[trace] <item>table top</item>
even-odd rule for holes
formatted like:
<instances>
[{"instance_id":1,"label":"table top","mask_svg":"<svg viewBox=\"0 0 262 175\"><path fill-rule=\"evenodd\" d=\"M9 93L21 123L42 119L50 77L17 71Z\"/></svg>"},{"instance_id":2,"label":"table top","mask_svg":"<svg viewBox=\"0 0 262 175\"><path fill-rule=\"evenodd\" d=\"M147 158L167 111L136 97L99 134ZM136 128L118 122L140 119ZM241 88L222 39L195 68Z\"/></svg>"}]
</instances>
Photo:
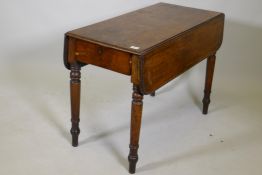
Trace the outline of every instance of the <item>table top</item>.
<instances>
[{"instance_id":1,"label":"table top","mask_svg":"<svg viewBox=\"0 0 262 175\"><path fill-rule=\"evenodd\" d=\"M204 23L222 14L221 13L210 11L186 7L164 3L159 3L154 5L131 12L117 17L94 24L78 29L68 32L67 35L87 41L105 46L140 55L144 54L158 46L166 42L170 39L172 39L187 31Z\"/></svg>"}]
</instances>

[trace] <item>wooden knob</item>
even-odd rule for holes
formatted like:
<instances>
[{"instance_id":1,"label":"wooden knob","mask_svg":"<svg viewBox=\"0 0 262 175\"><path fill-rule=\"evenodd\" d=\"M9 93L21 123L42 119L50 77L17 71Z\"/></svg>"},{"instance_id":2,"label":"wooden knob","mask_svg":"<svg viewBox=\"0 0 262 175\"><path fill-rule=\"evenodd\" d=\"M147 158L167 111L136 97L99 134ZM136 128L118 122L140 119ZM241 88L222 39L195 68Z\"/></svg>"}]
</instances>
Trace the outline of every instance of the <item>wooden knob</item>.
<instances>
[{"instance_id":1,"label":"wooden knob","mask_svg":"<svg viewBox=\"0 0 262 175\"><path fill-rule=\"evenodd\" d=\"M88 54L85 52L75 52L76 57L77 56L84 55Z\"/></svg>"},{"instance_id":2,"label":"wooden knob","mask_svg":"<svg viewBox=\"0 0 262 175\"><path fill-rule=\"evenodd\" d=\"M98 54L101 55L103 54L103 49L104 48L100 47L98 49Z\"/></svg>"}]
</instances>

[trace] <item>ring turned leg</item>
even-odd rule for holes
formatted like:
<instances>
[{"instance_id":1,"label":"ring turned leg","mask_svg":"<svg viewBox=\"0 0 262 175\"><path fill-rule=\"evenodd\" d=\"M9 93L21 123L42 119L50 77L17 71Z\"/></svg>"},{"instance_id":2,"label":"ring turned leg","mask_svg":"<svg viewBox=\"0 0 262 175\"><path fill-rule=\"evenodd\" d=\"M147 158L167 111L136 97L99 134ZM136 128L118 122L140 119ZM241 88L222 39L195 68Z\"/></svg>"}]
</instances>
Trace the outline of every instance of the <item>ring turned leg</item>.
<instances>
[{"instance_id":1,"label":"ring turned leg","mask_svg":"<svg viewBox=\"0 0 262 175\"><path fill-rule=\"evenodd\" d=\"M136 164L138 160L138 153L137 155L139 144L139 139L141 123L142 112L143 100L143 94L140 93L138 86L133 85L135 86L133 88L133 93L132 98L133 98L132 102L131 117L130 138L130 144L129 146L130 150L128 158L129 162L129 172L132 174L134 174L136 170Z\"/></svg>"},{"instance_id":2,"label":"ring turned leg","mask_svg":"<svg viewBox=\"0 0 262 175\"><path fill-rule=\"evenodd\" d=\"M70 70L71 68L70 76L71 80L70 83L70 87L71 105L71 118L72 126L70 131L72 136L72 146L74 146L74 147L78 146L78 138L80 131L79 127L79 123L80 119L79 119L80 101L80 92L81 82L80 80L81 76L80 69L81 69L79 64L78 63L74 63L73 65L72 63Z\"/></svg>"},{"instance_id":3,"label":"ring turned leg","mask_svg":"<svg viewBox=\"0 0 262 175\"><path fill-rule=\"evenodd\" d=\"M208 113L208 109L210 102L210 96L212 84L214 70L216 57L217 56L213 55L209 57L208 57L207 61L206 70L205 87L204 92L204 97L202 101L203 103L203 114L207 114Z\"/></svg>"}]
</instances>

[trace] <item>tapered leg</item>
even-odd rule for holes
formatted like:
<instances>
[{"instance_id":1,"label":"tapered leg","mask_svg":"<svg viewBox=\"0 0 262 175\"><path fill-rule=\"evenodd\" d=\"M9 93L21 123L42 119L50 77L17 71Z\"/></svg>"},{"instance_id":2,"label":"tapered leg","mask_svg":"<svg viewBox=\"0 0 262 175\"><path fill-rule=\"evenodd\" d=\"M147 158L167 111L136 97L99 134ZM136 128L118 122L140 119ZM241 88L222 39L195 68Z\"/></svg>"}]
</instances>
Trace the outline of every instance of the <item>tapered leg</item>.
<instances>
[{"instance_id":1,"label":"tapered leg","mask_svg":"<svg viewBox=\"0 0 262 175\"><path fill-rule=\"evenodd\" d=\"M80 101L80 92L81 82L80 80L81 76L80 69L80 65L77 63L75 63L71 65L70 79L71 77L70 86L71 104L71 118L72 126L70 131L72 136L72 146L76 147L77 145L78 147L78 138L80 131L79 127L79 123L80 119L79 119Z\"/></svg>"},{"instance_id":2,"label":"tapered leg","mask_svg":"<svg viewBox=\"0 0 262 175\"><path fill-rule=\"evenodd\" d=\"M208 57L207 61L206 70L205 87L204 92L204 97L202 101L203 103L203 114L207 114L208 113L208 109L210 102L210 96L212 84L214 70L216 57L217 56L213 55L209 57Z\"/></svg>"},{"instance_id":3,"label":"tapered leg","mask_svg":"<svg viewBox=\"0 0 262 175\"><path fill-rule=\"evenodd\" d=\"M143 100L143 94L140 93L138 87L134 85L133 89L133 93L132 98L133 98L132 102L131 117L130 138L130 146L129 144L130 149L129 156L128 155L129 165L129 171L131 174L135 173L136 168L136 164L138 160L138 153L137 155L139 144L139 139L141 123L142 112Z\"/></svg>"}]
</instances>

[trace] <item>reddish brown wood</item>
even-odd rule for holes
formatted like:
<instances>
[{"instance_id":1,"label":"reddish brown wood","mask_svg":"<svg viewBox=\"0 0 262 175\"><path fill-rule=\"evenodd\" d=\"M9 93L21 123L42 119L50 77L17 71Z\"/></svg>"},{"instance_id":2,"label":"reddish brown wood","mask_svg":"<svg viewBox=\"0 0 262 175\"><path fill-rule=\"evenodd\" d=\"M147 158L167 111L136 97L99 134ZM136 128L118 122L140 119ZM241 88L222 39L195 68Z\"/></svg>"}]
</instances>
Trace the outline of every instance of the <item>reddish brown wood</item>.
<instances>
[{"instance_id":1,"label":"reddish brown wood","mask_svg":"<svg viewBox=\"0 0 262 175\"><path fill-rule=\"evenodd\" d=\"M215 65L216 56L215 55L211 55L213 56L208 57L207 61L206 70L205 86L204 93L204 97L202 101L203 103L203 114L207 114L208 113L208 109L210 102L210 96L212 84L213 78L213 76Z\"/></svg>"},{"instance_id":2,"label":"reddish brown wood","mask_svg":"<svg viewBox=\"0 0 262 175\"><path fill-rule=\"evenodd\" d=\"M135 85L139 85L141 81L144 81L139 78L143 77L141 75L141 68L143 64L142 62L143 58L142 57L137 55L133 55L132 58L132 67L131 78L131 82Z\"/></svg>"},{"instance_id":3,"label":"reddish brown wood","mask_svg":"<svg viewBox=\"0 0 262 175\"><path fill-rule=\"evenodd\" d=\"M138 160L138 155L137 153L139 145L139 139L141 124L142 113L143 101L143 96L140 91L138 86L134 85L133 88L133 93L132 98L133 98L132 102L131 117L130 138L130 150L128 158L129 162L129 171L131 174L135 173L136 168L136 164Z\"/></svg>"},{"instance_id":4,"label":"reddish brown wood","mask_svg":"<svg viewBox=\"0 0 262 175\"><path fill-rule=\"evenodd\" d=\"M131 75L131 54L118 50L102 46L92 43L76 39L74 56L76 60L85 63L95 65L101 67L121 73L128 75Z\"/></svg>"},{"instance_id":5,"label":"reddish brown wood","mask_svg":"<svg viewBox=\"0 0 262 175\"><path fill-rule=\"evenodd\" d=\"M70 84L71 102L71 118L72 126L70 131L72 135L72 146L76 147L77 145L78 147L78 138L80 131L79 127L79 123L80 119L79 119L80 101L80 92L81 80L80 82L81 75L80 70L80 66L79 64L75 62L76 63L71 64L71 70L70 77L71 79Z\"/></svg>"},{"instance_id":6,"label":"reddish brown wood","mask_svg":"<svg viewBox=\"0 0 262 175\"><path fill-rule=\"evenodd\" d=\"M129 173L135 173L136 165L138 158L138 147L142 113L143 95L150 94L154 97L155 91L184 72L204 59L208 57L205 89L205 93L203 101L203 114L207 113L210 96L215 60L215 54L221 45L223 37L224 23L225 14L216 12L185 7L163 3L159 3L154 5L98 23L66 33L65 42L64 63L67 68L71 66L71 94L72 116L72 127L71 131L73 138L73 145L77 146L79 131L80 81L80 66L89 64L101 67L130 76L134 86L133 93L130 136L129 169Z\"/></svg>"},{"instance_id":7,"label":"reddish brown wood","mask_svg":"<svg viewBox=\"0 0 262 175\"><path fill-rule=\"evenodd\" d=\"M148 94L154 91L170 81L193 66L201 61L210 55L217 51L221 44L223 33L223 25L224 17L225 16L221 15L200 25L189 31L187 31L173 39L164 45L145 55L143 63L143 70L141 74L143 81L141 87L142 93Z\"/></svg>"},{"instance_id":8,"label":"reddish brown wood","mask_svg":"<svg viewBox=\"0 0 262 175\"><path fill-rule=\"evenodd\" d=\"M114 18L91 25L68 32L67 35L87 41L108 47L139 55L144 55L163 44L167 41L178 35L218 16L222 14L220 13L211 11L203 10L164 3L159 3L154 5L131 12ZM140 47L137 50L130 46Z\"/></svg>"},{"instance_id":9,"label":"reddish brown wood","mask_svg":"<svg viewBox=\"0 0 262 175\"><path fill-rule=\"evenodd\" d=\"M63 58L64 66L68 69L70 70L70 65L68 61L68 53L70 49L69 48L69 38L66 34L64 37L64 47Z\"/></svg>"}]
</instances>

